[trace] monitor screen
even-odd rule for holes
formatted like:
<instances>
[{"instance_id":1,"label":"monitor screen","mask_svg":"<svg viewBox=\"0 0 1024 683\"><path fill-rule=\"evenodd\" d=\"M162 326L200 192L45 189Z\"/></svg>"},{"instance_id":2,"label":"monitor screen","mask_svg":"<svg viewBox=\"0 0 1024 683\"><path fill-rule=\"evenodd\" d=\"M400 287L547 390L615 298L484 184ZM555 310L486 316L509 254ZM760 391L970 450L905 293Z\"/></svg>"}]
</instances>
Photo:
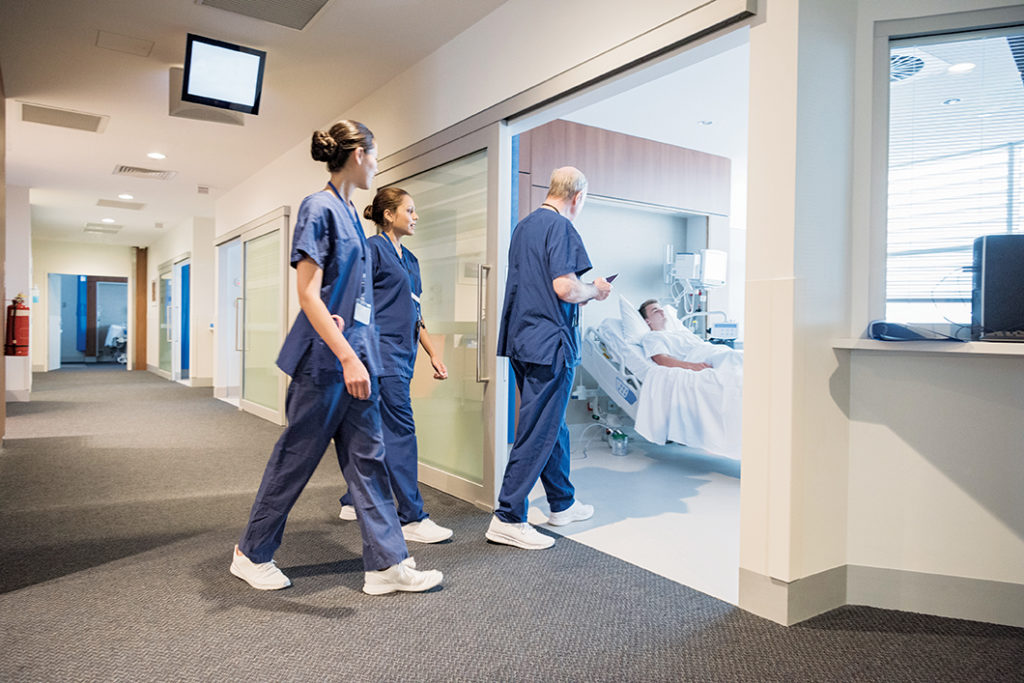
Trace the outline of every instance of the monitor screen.
<instances>
[{"instance_id":1,"label":"monitor screen","mask_svg":"<svg viewBox=\"0 0 1024 683\"><path fill-rule=\"evenodd\" d=\"M718 250L706 249L701 251L702 257L702 267L701 280L704 285L711 287L724 285L726 280L726 276L728 257L726 252Z\"/></svg>"},{"instance_id":2,"label":"monitor screen","mask_svg":"<svg viewBox=\"0 0 1024 683\"><path fill-rule=\"evenodd\" d=\"M258 114L266 56L266 52L188 33L187 40L181 100L251 114Z\"/></svg>"}]
</instances>

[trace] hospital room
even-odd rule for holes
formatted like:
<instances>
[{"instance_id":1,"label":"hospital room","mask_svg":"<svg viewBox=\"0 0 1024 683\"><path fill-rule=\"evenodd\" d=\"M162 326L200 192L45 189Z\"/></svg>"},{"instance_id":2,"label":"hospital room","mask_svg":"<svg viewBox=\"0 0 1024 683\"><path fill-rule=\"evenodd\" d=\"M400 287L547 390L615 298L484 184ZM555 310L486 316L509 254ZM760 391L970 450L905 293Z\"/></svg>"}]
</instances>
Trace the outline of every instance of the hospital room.
<instances>
[{"instance_id":1,"label":"hospital room","mask_svg":"<svg viewBox=\"0 0 1024 683\"><path fill-rule=\"evenodd\" d=\"M592 301L579 311L583 353L567 415L572 447L571 468L578 499L598 509L592 519L556 531L577 541L734 604L738 601L740 448L742 385L748 51L744 36L733 44L712 46L698 58L650 82L563 114L517 136L519 217L543 203L547 169L568 164L582 169L589 179L587 204L575 222L595 268L582 279L614 276L613 292L605 302ZM654 339L665 339L673 356L701 368L666 367L651 360ZM530 522L543 524L548 509L539 484L530 495ZM652 330L638 308L651 299L665 314Z\"/></svg>"}]
</instances>

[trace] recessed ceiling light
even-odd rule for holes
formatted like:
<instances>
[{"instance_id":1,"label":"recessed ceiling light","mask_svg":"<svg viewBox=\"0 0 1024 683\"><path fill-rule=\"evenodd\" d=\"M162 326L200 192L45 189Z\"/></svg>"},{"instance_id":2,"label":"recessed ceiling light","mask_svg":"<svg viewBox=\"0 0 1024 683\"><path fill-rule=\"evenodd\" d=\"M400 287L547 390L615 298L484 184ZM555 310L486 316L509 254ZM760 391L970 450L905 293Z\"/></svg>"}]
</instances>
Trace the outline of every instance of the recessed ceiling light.
<instances>
[{"instance_id":1,"label":"recessed ceiling light","mask_svg":"<svg viewBox=\"0 0 1024 683\"><path fill-rule=\"evenodd\" d=\"M102 217L101 222L106 223L113 223L116 221L112 218L103 218Z\"/></svg>"},{"instance_id":2,"label":"recessed ceiling light","mask_svg":"<svg viewBox=\"0 0 1024 683\"><path fill-rule=\"evenodd\" d=\"M973 63L967 62L963 62L952 65L948 67L947 72L953 74L960 74L967 73L973 70L977 66Z\"/></svg>"},{"instance_id":3,"label":"recessed ceiling light","mask_svg":"<svg viewBox=\"0 0 1024 683\"><path fill-rule=\"evenodd\" d=\"M161 160L166 158L165 154L158 152L152 152L147 154L148 157L152 159Z\"/></svg>"},{"instance_id":4,"label":"recessed ceiling light","mask_svg":"<svg viewBox=\"0 0 1024 683\"><path fill-rule=\"evenodd\" d=\"M130 200L134 199L134 196L128 193L122 193L118 195L118 198L124 200Z\"/></svg>"},{"instance_id":5,"label":"recessed ceiling light","mask_svg":"<svg viewBox=\"0 0 1024 683\"><path fill-rule=\"evenodd\" d=\"M950 98L943 101L944 106L945 105L951 105L960 103L962 100L959 98Z\"/></svg>"}]
</instances>

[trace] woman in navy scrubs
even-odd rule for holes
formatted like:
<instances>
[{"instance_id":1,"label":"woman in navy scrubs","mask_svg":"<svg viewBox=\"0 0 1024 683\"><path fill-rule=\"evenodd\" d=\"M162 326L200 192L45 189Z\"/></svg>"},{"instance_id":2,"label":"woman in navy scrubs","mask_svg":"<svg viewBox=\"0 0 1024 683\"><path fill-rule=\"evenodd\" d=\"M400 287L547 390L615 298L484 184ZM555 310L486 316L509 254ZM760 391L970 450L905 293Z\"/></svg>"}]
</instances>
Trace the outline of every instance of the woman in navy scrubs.
<instances>
[{"instance_id":1,"label":"woman in navy scrubs","mask_svg":"<svg viewBox=\"0 0 1024 683\"><path fill-rule=\"evenodd\" d=\"M356 121L340 121L327 132L317 131L312 136L311 153L314 160L325 161L331 177L323 190L305 198L298 210L291 253L301 310L284 343L276 363L291 377L286 406L288 425L275 445L251 510L249 521L234 551L230 572L261 591L284 588L292 584L272 560L280 544L287 516L320 461L330 441L334 439L338 460L359 514L365 572L363 590L370 594L428 590L443 580L440 571L418 571L408 553L393 502L384 455L377 383L380 367L375 323L370 252L362 227L350 197L354 189L368 189L377 169L376 149L371 131Z\"/></svg>"},{"instance_id":2,"label":"woman in navy scrubs","mask_svg":"<svg viewBox=\"0 0 1024 683\"><path fill-rule=\"evenodd\" d=\"M373 293L379 330L382 367L380 378L381 409L386 462L405 541L436 543L452 537L452 530L438 525L425 513L418 485L418 450L411 404L410 387L417 351L417 341L430 358L436 380L447 379L447 369L434 348L422 318L420 300L422 288L418 261L411 251L401 245L401 238L414 234L418 218L412 196L398 188L384 188L377 193L371 205L365 208L364 217L373 221L378 227L378 234L367 240L373 259ZM351 488L341 499L341 518L350 520L358 518Z\"/></svg>"}]
</instances>

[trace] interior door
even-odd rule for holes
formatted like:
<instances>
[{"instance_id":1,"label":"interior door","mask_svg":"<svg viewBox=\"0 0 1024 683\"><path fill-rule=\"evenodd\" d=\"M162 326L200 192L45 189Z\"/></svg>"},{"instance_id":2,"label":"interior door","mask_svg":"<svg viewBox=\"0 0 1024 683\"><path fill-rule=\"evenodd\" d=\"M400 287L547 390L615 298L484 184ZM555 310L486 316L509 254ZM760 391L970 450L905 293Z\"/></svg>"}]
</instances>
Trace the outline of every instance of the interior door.
<instances>
[{"instance_id":1,"label":"interior door","mask_svg":"<svg viewBox=\"0 0 1024 683\"><path fill-rule=\"evenodd\" d=\"M285 424L284 401L287 377L276 367L276 359L287 331L287 286L288 264L287 252L288 220L285 215L246 231L242 236L242 377L240 407L278 424Z\"/></svg>"},{"instance_id":2,"label":"interior door","mask_svg":"<svg viewBox=\"0 0 1024 683\"><path fill-rule=\"evenodd\" d=\"M173 274L172 268L168 265L166 269L162 269L159 274L159 282L158 297L159 305L158 368L169 378L173 376L172 367L173 317L172 309L173 303L173 290L172 286Z\"/></svg>"},{"instance_id":3,"label":"interior door","mask_svg":"<svg viewBox=\"0 0 1024 683\"><path fill-rule=\"evenodd\" d=\"M171 379L175 381L182 381L187 379L189 370L188 353L189 339L188 332L190 323L188 318L189 314L188 305L189 288L188 281L189 263L186 259L174 264L171 276L171 296L167 307L169 320L168 326L170 342Z\"/></svg>"},{"instance_id":4,"label":"interior door","mask_svg":"<svg viewBox=\"0 0 1024 683\"><path fill-rule=\"evenodd\" d=\"M217 246L217 261L218 303L215 330L217 363L215 371L214 396L238 407L241 395L242 330L242 238L235 238Z\"/></svg>"},{"instance_id":5,"label":"interior door","mask_svg":"<svg viewBox=\"0 0 1024 683\"><path fill-rule=\"evenodd\" d=\"M62 311L63 307L62 296L62 286L61 275L50 273L48 277L48 288L47 292L48 314L47 371L56 370L61 367L62 331Z\"/></svg>"},{"instance_id":6,"label":"interior door","mask_svg":"<svg viewBox=\"0 0 1024 683\"><path fill-rule=\"evenodd\" d=\"M507 456L502 426L506 417L507 362L498 363L495 354L505 257L503 244L507 244L511 185L510 143L502 125L497 124L409 161L388 167L389 159L382 160L383 171L377 176L376 186L399 186L413 197L419 217L415 235L402 240L419 260L423 285L422 310L434 346L441 349L450 375L446 381L433 380L429 359L420 351L410 389L418 437L420 481L488 510L494 506L499 482Z\"/></svg>"}]
</instances>

